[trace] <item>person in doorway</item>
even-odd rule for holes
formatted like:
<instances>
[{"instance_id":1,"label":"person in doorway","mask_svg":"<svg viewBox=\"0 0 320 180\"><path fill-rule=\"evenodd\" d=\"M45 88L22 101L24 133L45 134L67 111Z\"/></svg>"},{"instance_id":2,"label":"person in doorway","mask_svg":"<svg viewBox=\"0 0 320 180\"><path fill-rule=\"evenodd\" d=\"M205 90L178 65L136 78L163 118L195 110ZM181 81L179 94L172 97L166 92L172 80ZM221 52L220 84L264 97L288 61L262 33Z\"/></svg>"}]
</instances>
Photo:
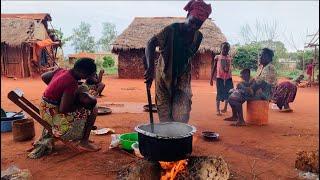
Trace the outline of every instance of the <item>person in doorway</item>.
<instances>
[{"instance_id":1,"label":"person in doorway","mask_svg":"<svg viewBox=\"0 0 320 180\"><path fill-rule=\"evenodd\" d=\"M216 101L217 115L221 116L221 113L223 113L227 112L228 98L230 89L234 88L233 87L231 68L231 58L229 55L230 48L230 44L227 42L225 42L221 44L221 54L216 56L215 55L213 66L211 73L210 85L213 86L213 81L216 80L216 84L217 92ZM220 110L220 102L224 102L225 100L225 104L223 110Z\"/></svg>"},{"instance_id":2,"label":"person in doorway","mask_svg":"<svg viewBox=\"0 0 320 180\"><path fill-rule=\"evenodd\" d=\"M191 109L191 99L192 95L191 88L191 58L197 51L202 41L203 35L199 30L204 22L211 13L211 5L206 3L202 0L191 0L184 8L188 13L185 22L181 23L174 23L167 26L154 36L148 41L145 53L146 55L146 70L144 76L146 80L147 88L150 88L154 77L155 70L154 66L155 52L156 47L159 47L161 53L156 68L156 77L155 81L156 97L156 103L160 122L173 121L188 123Z\"/></svg>"},{"instance_id":3,"label":"person in doorway","mask_svg":"<svg viewBox=\"0 0 320 180\"><path fill-rule=\"evenodd\" d=\"M96 102L92 102L87 106L79 106L79 97L77 96L78 84L78 80L88 78L96 73L96 66L93 59L86 58L82 58L75 63L73 68L69 70L61 69L61 68L53 71L47 72L41 75L43 81L48 85L43 95L39 110L40 110L40 116L52 126L52 131L55 136L67 141L79 141L77 146L79 150L90 151L97 151L101 148L90 142L89 139L90 132L95 122L96 116L97 115ZM44 130L40 139L34 143L35 148L29 155L30 158L39 158L52 150L52 144L53 139L48 132Z\"/></svg>"}]
</instances>

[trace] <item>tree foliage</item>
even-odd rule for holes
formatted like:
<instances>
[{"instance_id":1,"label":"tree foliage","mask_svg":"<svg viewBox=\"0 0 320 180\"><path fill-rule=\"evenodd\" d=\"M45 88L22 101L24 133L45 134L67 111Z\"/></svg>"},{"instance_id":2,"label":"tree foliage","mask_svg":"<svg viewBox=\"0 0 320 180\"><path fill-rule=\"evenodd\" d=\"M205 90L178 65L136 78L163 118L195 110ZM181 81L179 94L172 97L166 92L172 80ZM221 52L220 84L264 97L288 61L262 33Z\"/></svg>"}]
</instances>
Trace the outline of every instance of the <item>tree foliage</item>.
<instances>
[{"instance_id":1,"label":"tree foliage","mask_svg":"<svg viewBox=\"0 0 320 180\"><path fill-rule=\"evenodd\" d=\"M106 22L102 24L103 29L102 30L102 36L99 40L98 45L99 43L99 49L103 51L110 51L111 47L111 43L115 40L116 36L116 26L114 24L107 22Z\"/></svg>"},{"instance_id":2,"label":"tree foliage","mask_svg":"<svg viewBox=\"0 0 320 180\"><path fill-rule=\"evenodd\" d=\"M115 61L112 56L105 56L104 58L103 56L103 61L102 66L105 68L113 67L115 65Z\"/></svg>"},{"instance_id":3,"label":"tree foliage","mask_svg":"<svg viewBox=\"0 0 320 180\"><path fill-rule=\"evenodd\" d=\"M71 37L72 45L73 46L75 51L78 52L94 52L95 50L95 41L93 36L91 36L91 32L90 31L91 25L87 23L83 22L81 22L78 28L73 29L73 33Z\"/></svg>"},{"instance_id":4,"label":"tree foliage","mask_svg":"<svg viewBox=\"0 0 320 180\"><path fill-rule=\"evenodd\" d=\"M244 45L240 45L236 46L237 50L237 52L235 56L233 61L234 65L234 67L242 69L245 68L256 70L258 66L258 56L262 48L269 48L273 50L275 55L273 59L273 63L275 66L279 66L278 62L279 58L286 58L287 56L287 51L283 43L279 41L259 41L261 42L257 42Z\"/></svg>"},{"instance_id":5,"label":"tree foliage","mask_svg":"<svg viewBox=\"0 0 320 180\"><path fill-rule=\"evenodd\" d=\"M289 58L296 61L297 63L297 69L302 70L303 68L304 67L306 67L306 65L312 62L314 57L314 51L310 50L308 50L304 51L304 52L300 50L300 51L288 53ZM304 66L303 65L303 60L304 62Z\"/></svg>"},{"instance_id":6,"label":"tree foliage","mask_svg":"<svg viewBox=\"0 0 320 180\"><path fill-rule=\"evenodd\" d=\"M235 68L242 69L248 68L251 69L256 70L258 66L258 54L260 50L260 46L259 46L256 44L247 44L249 45L238 46L237 48L237 52L233 59L233 65Z\"/></svg>"}]
</instances>

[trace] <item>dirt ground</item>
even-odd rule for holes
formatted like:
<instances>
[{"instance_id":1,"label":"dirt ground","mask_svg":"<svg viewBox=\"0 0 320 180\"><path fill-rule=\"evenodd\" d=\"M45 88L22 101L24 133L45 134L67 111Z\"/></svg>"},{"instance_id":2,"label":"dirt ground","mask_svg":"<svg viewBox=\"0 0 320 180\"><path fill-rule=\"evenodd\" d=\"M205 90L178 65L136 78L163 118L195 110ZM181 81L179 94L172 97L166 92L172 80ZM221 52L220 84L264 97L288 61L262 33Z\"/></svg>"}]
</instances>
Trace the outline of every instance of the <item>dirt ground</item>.
<instances>
[{"instance_id":1,"label":"dirt ground","mask_svg":"<svg viewBox=\"0 0 320 180\"><path fill-rule=\"evenodd\" d=\"M197 132L194 136L193 149L193 155L209 155L222 156L227 161L235 179L252 179L256 178L267 179L296 179L299 175L294 166L297 150L315 150L319 146L319 92L318 87L308 88L299 88L296 99L292 106L294 113L283 113L269 109L269 125L260 127L256 126L238 127L233 127L222 119L231 114L229 107L227 115L220 117L216 116L215 100L216 92L215 87L210 87L208 81L192 80L193 100L190 123L197 128ZM76 154L60 143L57 144L55 153L37 160L28 159L26 149L30 148L32 141L22 142L13 142L11 133L1 133L1 170L5 169L12 164L16 165L20 168L26 168L30 170L34 179L115 179L118 169L136 161L135 157L119 150L108 150L111 139L110 135L100 136L91 135L91 139L103 148L98 152ZM103 81L107 84L103 97L98 99L99 103L110 103L127 102L141 104L146 103L146 95L145 86L142 80L127 80L110 77L105 77ZM21 79L15 80L1 77L1 107L8 111L19 111L19 108L7 99L7 93L11 90L19 87L25 92L25 96L35 104L39 104L42 93L46 85L39 79ZM118 133L124 133L133 131L135 126L141 123L148 123L148 113L143 112L141 106L136 109L125 112L115 112L110 115L99 116L96 121L98 128L108 127L113 129ZM221 141L215 142L206 142L202 138L200 133L205 130L220 132ZM41 127L36 122L36 138L41 133Z\"/></svg>"}]
</instances>

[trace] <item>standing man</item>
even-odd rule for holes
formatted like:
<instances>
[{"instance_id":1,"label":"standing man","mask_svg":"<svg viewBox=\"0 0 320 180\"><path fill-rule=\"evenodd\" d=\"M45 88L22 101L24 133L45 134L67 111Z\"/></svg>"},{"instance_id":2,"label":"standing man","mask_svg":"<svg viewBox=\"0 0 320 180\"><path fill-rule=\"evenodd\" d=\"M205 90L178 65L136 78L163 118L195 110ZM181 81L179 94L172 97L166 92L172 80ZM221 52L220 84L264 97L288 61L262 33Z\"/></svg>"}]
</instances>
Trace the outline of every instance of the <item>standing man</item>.
<instances>
[{"instance_id":1,"label":"standing man","mask_svg":"<svg viewBox=\"0 0 320 180\"><path fill-rule=\"evenodd\" d=\"M155 82L156 94L156 103L160 122L176 121L186 123L188 123L191 109L191 99L192 95L191 88L191 58L197 51L201 43L203 36L199 30L204 22L209 16L211 13L211 5L206 3L202 0L192 0L183 8L188 12L186 20L184 23L174 23L166 27L159 33L154 36L148 41L145 53L146 55L146 70L144 76L147 84L147 88L150 88L153 80L155 71L154 66L155 50L159 46L160 54L156 68L156 78Z\"/></svg>"}]
</instances>

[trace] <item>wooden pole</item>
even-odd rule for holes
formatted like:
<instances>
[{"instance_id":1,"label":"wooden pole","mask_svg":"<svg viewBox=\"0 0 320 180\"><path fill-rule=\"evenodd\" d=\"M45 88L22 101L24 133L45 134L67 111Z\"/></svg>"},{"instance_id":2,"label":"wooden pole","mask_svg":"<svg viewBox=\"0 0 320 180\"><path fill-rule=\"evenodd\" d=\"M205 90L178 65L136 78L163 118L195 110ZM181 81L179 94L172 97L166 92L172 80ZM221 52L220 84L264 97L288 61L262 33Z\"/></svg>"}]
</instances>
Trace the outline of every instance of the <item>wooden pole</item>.
<instances>
[{"instance_id":1,"label":"wooden pole","mask_svg":"<svg viewBox=\"0 0 320 180\"><path fill-rule=\"evenodd\" d=\"M21 48L19 48L20 54L19 52L19 57L21 64L21 68L22 78L26 77L25 76L24 66L23 53L23 49L24 45L23 45L18 46Z\"/></svg>"},{"instance_id":2,"label":"wooden pole","mask_svg":"<svg viewBox=\"0 0 320 180\"><path fill-rule=\"evenodd\" d=\"M28 51L28 58L27 63L28 61L28 66L30 74L30 77L33 77L33 70L31 64L32 59L31 54L31 49L30 51L31 48L30 43L27 48L28 48L27 53ZM32 46L32 51L35 51L33 49L35 48Z\"/></svg>"},{"instance_id":3,"label":"wooden pole","mask_svg":"<svg viewBox=\"0 0 320 180\"><path fill-rule=\"evenodd\" d=\"M316 56L317 46L315 46L314 57L313 61L312 74L312 82L314 82L314 76L315 72L314 74L315 66Z\"/></svg>"}]
</instances>

